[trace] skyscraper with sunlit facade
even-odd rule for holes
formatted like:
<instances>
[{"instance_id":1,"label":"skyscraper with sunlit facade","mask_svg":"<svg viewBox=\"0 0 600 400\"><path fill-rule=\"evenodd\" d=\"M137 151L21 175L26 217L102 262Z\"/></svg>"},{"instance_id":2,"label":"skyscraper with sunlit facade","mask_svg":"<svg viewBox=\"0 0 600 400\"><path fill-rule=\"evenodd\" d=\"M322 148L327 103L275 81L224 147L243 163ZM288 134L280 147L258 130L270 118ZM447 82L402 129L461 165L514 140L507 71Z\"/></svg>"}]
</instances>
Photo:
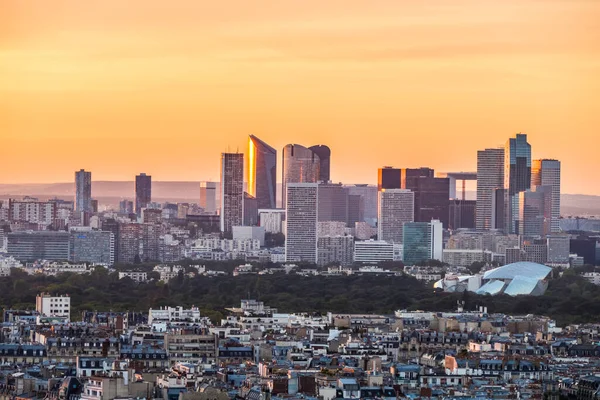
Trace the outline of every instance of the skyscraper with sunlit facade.
<instances>
[{"instance_id":1,"label":"skyscraper with sunlit facade","mask_svg":"<svg viewBox=\"0 0 600 400\"><path fill-rule=\"evenodd\" d=\"M253 135L250 135L248 141L247 168L247 174L248 194L256 198L259 208L264 209L276 209L276 163L277 151L266 143Z\"/></svg>"}]
</instances>

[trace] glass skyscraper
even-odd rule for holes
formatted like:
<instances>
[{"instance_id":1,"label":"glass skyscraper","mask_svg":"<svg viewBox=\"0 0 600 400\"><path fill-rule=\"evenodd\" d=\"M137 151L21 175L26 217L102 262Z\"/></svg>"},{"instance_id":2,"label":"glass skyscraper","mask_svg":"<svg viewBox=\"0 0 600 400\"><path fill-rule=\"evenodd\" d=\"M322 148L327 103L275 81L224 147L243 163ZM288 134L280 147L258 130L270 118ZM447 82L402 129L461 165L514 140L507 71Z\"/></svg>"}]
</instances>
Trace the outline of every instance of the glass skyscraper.
<instances>
[{"instance_id":1,"label":"glass skyscraper","mask_svg":"<svg viewBox=\"0 0 600 400\"><path fill-rule=\"evenodd\" d=\"M531 169L532 165L531 152L531 146L527 141L527 134L517 134L515 138L510 138L505 145L504 158L504 186L506 199L505 204L505 229L507 233L518 233L519 198L518 193L526 190L531 187Z\"/></svg>"},{"instance_id":2,"label":"glass skyscraper","mask_svg":"<svg viewBox=\"0 0 600 400\"><path fill-rule=\"evenodd\" d=\"M441 222L437 220L429 222L409 222L404 224L403 229L403 263L406 265L415 265L431 259L442 260L442 255L443 241L442 232L443 228Z\"/></svg>"},{"instance_id":3,"label":"glass skyscraper","mask_svg":"<svg viewBox=\"0 0 600 400\"><path fill-rule=\"evenodd\" d=\"M252 196L256 198L259 208L264 209L272 209L276 208L276 163L277 151L266 143L253 135L250 135L248 142L247 178L248 188L248 193Z\"/></svg>"},{"instance_id":4,"label":"glass skyscraper","mask_svg":"<svg viewBox=\"0 0 600 400\"><path fill-rule=\"evenodd\" d=\"M330 167L331 151L329 147L325 145L316 145L309 148L314 153L318 155L320 164L319 171L319 181L326 183L331 180L330 175Z\"/></svg>"}]
</instances>

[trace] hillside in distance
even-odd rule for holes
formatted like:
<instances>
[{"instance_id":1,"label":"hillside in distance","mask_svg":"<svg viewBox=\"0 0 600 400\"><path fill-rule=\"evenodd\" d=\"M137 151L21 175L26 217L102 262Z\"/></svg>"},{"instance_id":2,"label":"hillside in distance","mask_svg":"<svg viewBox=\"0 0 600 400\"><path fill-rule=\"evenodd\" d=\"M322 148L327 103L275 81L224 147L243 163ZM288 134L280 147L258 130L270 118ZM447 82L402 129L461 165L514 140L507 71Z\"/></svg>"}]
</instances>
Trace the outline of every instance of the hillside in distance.
<instances>
[{"instance_id":1,"label":"hillside in distance","mask_svg":"<svg viewBox=\"0 0 600 400\"><path fill-rule=\"evenodd\" d=\"M0 198L20 198L24 196L31 196L46 199L55 197L69 199L74 196L74 183L54 183L38 184L0 184ZM199 198L199 191L200 181L153 181L152 186L152 195L154 200L160 202L168 201L175 202L197 202ZM134 181L93 181L92 196L102 203L112 205L123 199L133 200L135 196ZM561 199L561 215L566 216L600 216L600 196L573 194L562 194ZM474 198L474 193L468 192L466 198ZM278 192L280 192L280 184L278 184Z\"/></svg>"}]
</instances>

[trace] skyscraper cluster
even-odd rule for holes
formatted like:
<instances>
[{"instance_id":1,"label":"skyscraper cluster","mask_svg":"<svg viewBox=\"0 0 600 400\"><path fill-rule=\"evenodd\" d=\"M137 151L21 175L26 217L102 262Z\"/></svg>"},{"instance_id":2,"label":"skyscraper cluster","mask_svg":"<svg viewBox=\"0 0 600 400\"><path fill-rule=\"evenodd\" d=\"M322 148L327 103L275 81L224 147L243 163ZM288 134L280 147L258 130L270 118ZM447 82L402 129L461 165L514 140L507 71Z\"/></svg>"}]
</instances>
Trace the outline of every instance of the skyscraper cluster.
<instances>
[{"instance_id":1,"label":"skyscraper cluster","mask_svg":"<svg viewBox=\"0 0 600 400\"><path fill-rule=\"evenodd\" d=\"M532 160L532 150L525 134L518 134L513 138L509 138L503 148L491 148L479 151L477 158L477 192L476 225L477 229L498 229L510 234L518 234L526 236L539 236L559 232L560 204L560 161L547 159Z\"/></svg>"}]
</instances>

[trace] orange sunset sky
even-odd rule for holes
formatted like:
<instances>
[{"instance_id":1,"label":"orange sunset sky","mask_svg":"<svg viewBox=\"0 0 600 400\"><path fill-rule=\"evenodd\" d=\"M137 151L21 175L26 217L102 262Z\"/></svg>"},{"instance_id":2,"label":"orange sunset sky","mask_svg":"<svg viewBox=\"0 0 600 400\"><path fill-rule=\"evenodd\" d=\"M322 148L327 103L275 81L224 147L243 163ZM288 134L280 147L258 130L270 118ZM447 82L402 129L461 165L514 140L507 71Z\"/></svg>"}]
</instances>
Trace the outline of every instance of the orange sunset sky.
<instances>
[{"instance_id":1,"label":"orange sunset sky","mask_svg":"<svg viewBox=\"0 0 600 400\"><path fill-rule=\"evenodd\" d=\"M476 170L476 150L500 145L517 132L528 133L534 158L559 158L563 164L563 193L600 194L597 176L600 165L600 1L596 0L218 0L0 0L0 183L71 182L75 169L91 169L94 180L130 180L141 171L152 174L155 180L218 180L220 151L245 149L247 135L253 133L280 150L286 143L327 144L332 148L332 177L335 181L375 183L379 166L415 167L428 165L439 171Z\"/></svg>"}]
</instances>

